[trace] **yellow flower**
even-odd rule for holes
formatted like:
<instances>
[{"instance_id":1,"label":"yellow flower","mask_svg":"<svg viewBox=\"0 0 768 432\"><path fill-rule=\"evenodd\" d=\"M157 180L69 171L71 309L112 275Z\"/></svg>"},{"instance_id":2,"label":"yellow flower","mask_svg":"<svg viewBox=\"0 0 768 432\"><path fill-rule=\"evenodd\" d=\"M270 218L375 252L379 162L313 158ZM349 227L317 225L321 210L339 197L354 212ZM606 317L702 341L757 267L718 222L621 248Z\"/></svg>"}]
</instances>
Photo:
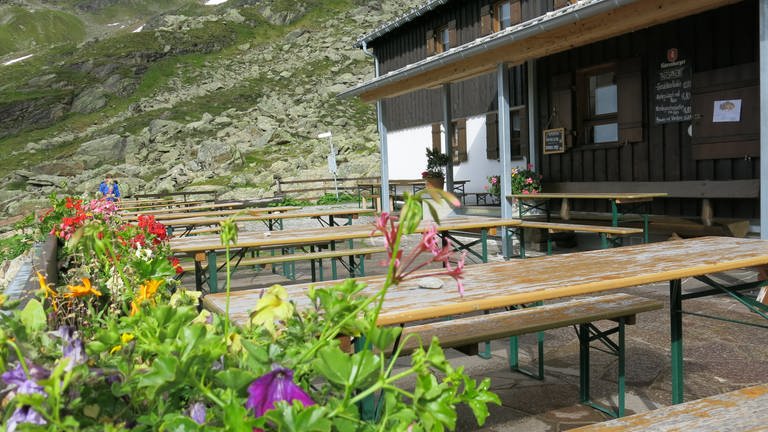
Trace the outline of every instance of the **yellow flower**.
<instances>
[{"instance_id":1,"label":"yellow flower","mask_svg":"<svg viewBox=\"0 0 768 432\"><path fill-rule=\"evenodd\" d=\"M289 302L286 289L280 285L272 285L259 300L255 308L250 315L252 325L263 325L268 332L274 337L276 335L275 322L284 321L288 319L293 314L294 308L293 304Z\"/></svg>"},{"instance_id":2,"label":"yellow flower","mask_svg":"<svg viewBox=\"0 0 768 432\"><path fill-rule=\"evenodd\" d=\"M121 336L121 345L117 345L113 347L110 351L110 355L118 352L122 350L123 346L124 345L128 343L134 339L134 335L130 333L123 333Z\"/></svg>"},{"instance_id":3,"label":"yellow flower","mask_svg":"<svg viewBox=\"0 0 768 432\"><path fill-rule=\"evenodd\" d=\"M139 291L139 296L136 298L140 301L147 301L152 299L156 293L159 287L163 282L162 280L149 280L140 286Z\"/></svg>"},{"instance_id":4,"label":"yellow flower","mask_svg":"<svg viewBox=\"0 0 768 432\"><path fill-rule=\"evenodd\" d=\"M65 296L70 298L75 297L81 297L92 294L100 297L102 293L91 286L91 281L87 278L82 278L82 285L68 285L69 293L65 294Z\"/></svg>"},{"instance_id":5,"label":"yellow flower","mask_svg":"<svg viewBox=\"0 0 768 432\"><path fill-rule=\"evenodd\" d=\"M139 307L143 302L148 301L152 301L152 299L156 293L159 287L163 282L163 280L148 280L143 284L139 288L139 293L131 303L131 307L130 316L134 316L135 314L139 312Z\"/></svg>"},{"instance_id":6,"label":"yellow flower","mask_svg":"<svg viewBox=\"0 0 768 432\"><path fill-rule=\"evenodd\" d=\"M45 295L45 298L50 299L55 312L58 308L57 299L58 293L54 290L47 284L45 276L43 276L38 270L37 274L40 288L42 289Z\"/></svg>"}]
</instances>

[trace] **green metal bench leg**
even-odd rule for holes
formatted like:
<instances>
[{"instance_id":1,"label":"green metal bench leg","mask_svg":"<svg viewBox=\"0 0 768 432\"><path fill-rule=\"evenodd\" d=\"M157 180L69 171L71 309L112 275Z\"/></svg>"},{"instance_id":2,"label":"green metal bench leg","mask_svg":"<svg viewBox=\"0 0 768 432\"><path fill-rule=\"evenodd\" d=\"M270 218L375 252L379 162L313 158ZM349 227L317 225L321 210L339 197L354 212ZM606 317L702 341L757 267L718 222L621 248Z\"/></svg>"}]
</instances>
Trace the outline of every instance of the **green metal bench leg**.
<instances>
[{"instance_id":1,"label":"green metal bench leg","mask_svg":"<svg viewBox=\"0 0 768 432\"><path fill-rule=\"evenodd\" d=\"M672 388L672 403L677 404L682 403L684 398L683 389L683 343L682 320L682 292L681 279L670 281L670 310L671 358Z\"/></svg>"},{"instance_id":2,"label":"green metal bench leg","mask_svg":"<svg viewBox=\"0 0 768 432\"><path fill-rule=\"evenodd\" d=\"M216 256L216 251L209 251L207 256L208 260L208 269L209 273L208 282L210 293L218 293L217 273Z\"/></svg>"},{"instance_id":3,"label":"green metal bench leg","mask_svg":"<svg viewBox=\"0 0 768 432\"><path fill-rule=\"evenodd\" d=\"M363 420L372 420L375 418L376 414L375 400L373 395L370 395L358 403L358 409L360 413L360 418ZM364 349L365 345L365 338L361 336L354 339L354 346L355 352L359 352Z\"/></svg>"},{"instance_id":4,"label":"green metal bench leg","mask_svg":"<svg viewBox=\"0 0 768 432\"><path fill-rule=\"evenodd\" d=\"M519 244L520 253L520 257L521 259L525 259L526 257L525 242L525 234L524 236L525 229L523 228L519 228L519 238L520 246Z\"/></svg>"},{"instance_id":5,"label":"green metal bench leg","mask_svg":"<svg viewBox=\"0 0 768 432\"><path fill-rule=\"evenodd\" d=\"M538 353L537 364L537 371L533 372L520 368L519 357L519 336L514 336L510 337L510 341L509 364L512 371L520 373L535 379L542 380L544 379L544 332L537 332L537 349ZM532 307L544 305L543 301L532 303Z\"/></svg>"},{"instance_id":6,"label":"green metal bench leg","mask_svg":"<svg viewBox=\"0 0 768 432\"><path fill-rule=\"evenodd\" d=\"M542 380L544 379L544 332L537 332L537 348L538 352L537 367L537 372L532 372L521 368L519 362L519 336L514 336L510 337L510 348L509 359L510 369L515 372L517 372L535 379Z\"/></svg>"},{"instance_id":7,"label":"green metal bench leg","mask_svg":"<svg viewBox=\"0 0 768 432\"><path fill-rule=\"evenodd\" d=\"M607 237L605 233L600 233L601 244L601 248L604 249L610 248L609 247L609 245Z\"/></svg>"},{"instance_id":8,"label":"green metal bench leg","mask_svg":"<svg viewBox=\"0 0 768 432\"><path fill-rule=\"evenodd\" d=\"M486 228L482 228L481 231L482 253L481 251L482 257L482 262L487 264L488 260L488 243L487 239L488 235L488 232Z\"/></svg>"},{"instance_id":9,"label":"green metal bench leg","mask_svg":"<svg viewBox=\"0 0 768 432\"><path fill-rule=\"evenodd\" d=\"M478 353L478 356L486 360L491 358L492 357L491 350L491 341L485 341L484 344L484 349L483 351ZM490 313L491 312L487 310L483 312L486 315Z\"/></svg>"},{"instance_id":10,"label":"green metal bench leg","mask_svg":"<svg viewBox=\"0 0 768 432\"><path fill-rule=\"evenodd\" d=\"M625 413L625 325L626 317L620 317L617 327L602 332L590 323L578 325L578 333L580 345L580 398L582 403L613 417L623 417ZM617 384L617 409L614 410L592 401L590 395L590 343L595 340L602 342L618 359ZM608 335L618 332L617 343L612 342Z\"/></svg>"},{"instance_id":11,"label":"green metal bench leg","mask_svg":"<svg viewBox=\"0 0 768 432\"><path fill-rule=\"evenodd\" d=\"M321 281L325 280L324 276L323 261L321 258L319 261L318 259L318 268L319 280Z\"/></svg>"}]
</instances>

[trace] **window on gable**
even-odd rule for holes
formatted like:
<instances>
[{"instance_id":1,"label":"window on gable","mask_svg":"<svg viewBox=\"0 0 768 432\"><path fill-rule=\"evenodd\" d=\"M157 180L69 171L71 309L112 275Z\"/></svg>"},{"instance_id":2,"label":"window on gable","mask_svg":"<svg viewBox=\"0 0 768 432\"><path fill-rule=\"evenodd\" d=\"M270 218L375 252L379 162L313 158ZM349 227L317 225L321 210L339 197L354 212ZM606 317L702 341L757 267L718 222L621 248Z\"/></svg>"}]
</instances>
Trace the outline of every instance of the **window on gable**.
<instances>
[{"instance_id":1,"label":"window on gable","mask_svg":"<svg viewBox=\"0 0 768 432\"><path fill-rule=\"evenodd\" d=\"M497 32L505 29L506 28L519 23L522 21L521 7L520 0L503 0L494 3L491 10L492 20L492 31Z\"/></svg>"},{"instance_id":2,"label":"window on gable","mask_svg":"<svg viewBox=\"0 0 768 432\"><path fill-rule=\"evenodd\" d=\"M426 39L427 56L429 56L444 52L456 46L457 46L456 33L456 27L455 20L452 20L445 25L426 32Z\"/></svg>"}]
</instances>

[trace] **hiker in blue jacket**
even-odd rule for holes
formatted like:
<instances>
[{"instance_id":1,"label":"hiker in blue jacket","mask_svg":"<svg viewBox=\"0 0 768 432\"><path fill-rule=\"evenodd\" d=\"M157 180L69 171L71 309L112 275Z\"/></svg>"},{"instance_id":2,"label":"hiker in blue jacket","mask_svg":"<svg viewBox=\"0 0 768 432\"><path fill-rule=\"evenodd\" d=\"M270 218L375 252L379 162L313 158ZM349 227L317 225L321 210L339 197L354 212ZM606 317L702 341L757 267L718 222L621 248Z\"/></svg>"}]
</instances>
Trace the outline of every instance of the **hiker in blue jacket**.
<instances>
[{"instance_id":1,"label":"hiker in blue jacket","mask_svg":"<svg viewBox=\"0 0 768 432\"><path fill-rule=\"evenodd\" d=\"M104 181L100 183L99 190L102 196L106 198L109 201L116 201L121 197L117 181L113 180L111 175L107 174Z\"/></svg>"}]
</instances>

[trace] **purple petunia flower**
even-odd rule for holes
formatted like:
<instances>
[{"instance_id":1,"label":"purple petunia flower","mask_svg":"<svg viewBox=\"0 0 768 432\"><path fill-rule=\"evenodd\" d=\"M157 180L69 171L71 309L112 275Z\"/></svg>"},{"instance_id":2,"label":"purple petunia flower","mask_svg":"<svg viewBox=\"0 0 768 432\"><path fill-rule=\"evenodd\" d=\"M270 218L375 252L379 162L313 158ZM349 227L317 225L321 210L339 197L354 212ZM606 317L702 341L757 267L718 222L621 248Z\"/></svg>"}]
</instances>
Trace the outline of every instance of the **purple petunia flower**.
<instances>
[{"instance_id":1,"label":"purple petunia flower","mask_svg":"<svg viewBox=\"0 0 768 432\"><path fill-rule=\"evenodd\" d=\"M47 393L44 390L42 386L38 385L35 381L31 380L26 380L15 389L16 394L39 394L47 397Z\"/></svg>"},{"instance_id":2,"label":"purple petunia flower","mask_svg":"<svg viewBox=\"0 0 768 432\"><path fill-rule=\"evenodd\" d=\"M206 407L202 402L197 402L192 404L189 408L189 414L190 418L198 424L201 425L205 424L206 418L206 414L207 412Z\"/></svg>"},{"instance_id":3,"label":"purple petunia flower","mask_svg":"<svg viewBox=\"0 0 768 432\"><path fill-rule=\"evenodd\" d=\"M45 425L46 423L45 419L37 412L29 406L24 406L16 409L6 424L6 432L15 432L18 425L23 424Z\"/></svg>"},{"instance_id":4,"label":"purple petunia flower","mask_svg":"<svg viewBox=\"0 0 768 432\"><path fill-rule=\"evenodd\" d=\"M50 372L44 368L28 362L29 378L25 373L23 368L20 363L13 369L3 373L0 377L8 386L20 386L30 380L36 380L45 379L50 376Z\"/></svg>"},{"instance_id":5,"label":"purple petunia flower","mask_svg":"<svg viewBox=\"0 0 768 432\"><path fill-rule=\"evenodd\" d=\"M272 371L256 379L248 388L249 397L246 403L246 408L253 409L255 416L260 417L267 411L275 408L276 403L280 401L286 401L290 403L295 400L300 401L304 407L316 404L313 400L298 386L293 382L293 371L289 369L274 365Z\"/></svg>"},{"instance_id":6,"label":"purple petunia flower","mask_svg":"<svg viewBox=\"0 0 768 432\"><path fill-rule=\"evenodd\" d=\"M85 363L88 359L87 355L85 352L82 340L76 339L70 342L65 344L62 348L63 352L63 358L68 358L70 360L65 369L70 372L75 366Z\"/></svg>"}]
</instances>

